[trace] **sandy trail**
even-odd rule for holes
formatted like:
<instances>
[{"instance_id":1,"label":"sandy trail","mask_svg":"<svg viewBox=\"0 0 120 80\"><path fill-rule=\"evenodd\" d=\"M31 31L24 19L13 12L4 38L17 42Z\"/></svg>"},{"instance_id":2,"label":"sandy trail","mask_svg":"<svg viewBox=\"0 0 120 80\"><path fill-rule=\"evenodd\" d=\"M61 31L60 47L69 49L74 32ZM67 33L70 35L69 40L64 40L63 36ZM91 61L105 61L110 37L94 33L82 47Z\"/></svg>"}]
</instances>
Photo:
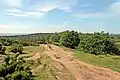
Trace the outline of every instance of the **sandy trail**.
<instances>
[{"instance_id":1,"label":"sandy trail","mask_svg":"<svg viewBox=\"0 0 120 80\"><path fill-rule=\"evenodd\" d=\"M105 68L93 66L91 65L78 60L79 59L75 59L72 54L74 53L71 51L66 51L59 47L54 45L48 45L50 46L46 45L42 45L46 48L45 49L44 53L51 57L52 59L62 64L63 65L75 76L76 80L120 80L120 73L112 71L112 70Z\"/></svg>"},{"instance_id":2,"label":"sandy trail","mask_svg":"<svg viewBox=\"0 0 120 80\"><path fill-rule=\"evenodd\" d=\"M39 57L40 59L40 53L38 53L40 52L36 53L30 57L28 58L25 59L27 60L32 60L37 61L38 59Z\"/></svg>"}]
</instances>

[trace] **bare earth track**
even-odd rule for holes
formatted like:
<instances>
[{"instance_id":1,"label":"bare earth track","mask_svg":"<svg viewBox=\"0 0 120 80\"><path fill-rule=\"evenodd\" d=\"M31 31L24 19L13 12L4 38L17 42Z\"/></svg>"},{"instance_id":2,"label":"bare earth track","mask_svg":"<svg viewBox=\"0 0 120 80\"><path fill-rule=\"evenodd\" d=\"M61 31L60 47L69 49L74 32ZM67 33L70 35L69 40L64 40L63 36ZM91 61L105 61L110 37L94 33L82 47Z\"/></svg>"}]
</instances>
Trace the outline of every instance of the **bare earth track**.
<instances>
[{"instance_id":1,"label":"bare earth track","mask_svg":"<svg viewBox=\"0 0 120 80\"><path fill-rule=\"evenodd\" d=\"M72 51L68 51L64 50L61 48L57 46L53 45L44 45L42 46L46 49L44 50L46 51L42 52L46 54L53 59L55 61L61 64L62 65L73 74L76 80L120 80L120 73L112 71L112 70L105 68L93 66L91 65L78 60L79 59L75 59L73 56L73 52ZM62 79L57 79L60 80ZM70 78L69 80L71 80Z\"/></svg>"}]
</instances>

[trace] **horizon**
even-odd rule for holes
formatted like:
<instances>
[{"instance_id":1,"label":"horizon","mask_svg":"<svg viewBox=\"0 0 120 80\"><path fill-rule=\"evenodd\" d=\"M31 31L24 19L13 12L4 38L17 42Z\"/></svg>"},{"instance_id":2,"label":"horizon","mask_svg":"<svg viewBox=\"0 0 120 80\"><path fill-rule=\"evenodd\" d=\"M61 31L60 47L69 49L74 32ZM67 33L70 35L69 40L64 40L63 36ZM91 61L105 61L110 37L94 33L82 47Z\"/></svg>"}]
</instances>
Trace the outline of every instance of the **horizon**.
<instances>
[{"instance_id":1,"label":"horizon","mask_svg":"<svg viewBox=\"0 0 120 80\"><path fill-rule=\"evenodd\" d=\"M64 31L57 32L35 32L31 33L33 32L29 33L0 33L1 36L1 34L5 35L3 34L10 35L25 35L38 34L44 34L45 33L45 34L49 33L47 34L52 33L58 33L62 32L67 31L67 30L62 30ZM76 31L79 33L85 34L89 33L87 34L98 33L102 32L103 31L92 32L82 32ZM116 35L120 35L120 33L115 33L105 32L104 30L104 33L115 34ZM72 30L68 30L69 31L73 31ZM74 31L75 31L77 30L73 30Z\"/></svg>"},{"instance_id":2,"label":"horizon","mask_svg":"<svg viewBox=\"0 0 120 80\"><path fill-rule=\"evenodd\" d=\"M90 33L103 31L108 32L111 34L120 34L120 9L120 0L43 0L45 1L39 0L1 0L0 5L0 29L0 34L5 33L22 33L26 34L37 33L50 33L59 32L67 30L73 30L84 33Z\"/></svg>"}]
</instances>

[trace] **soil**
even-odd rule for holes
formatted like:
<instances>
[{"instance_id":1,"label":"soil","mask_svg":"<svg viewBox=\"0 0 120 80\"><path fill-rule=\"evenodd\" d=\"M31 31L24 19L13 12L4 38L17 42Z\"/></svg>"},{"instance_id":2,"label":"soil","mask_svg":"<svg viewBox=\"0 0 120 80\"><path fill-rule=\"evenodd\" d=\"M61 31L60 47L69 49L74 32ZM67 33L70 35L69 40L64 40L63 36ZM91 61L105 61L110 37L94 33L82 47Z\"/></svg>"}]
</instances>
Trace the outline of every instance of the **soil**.
<instances>
[{"instance_id":1,"label":"soil","mask_svg":"<svg viewBox=\"0 0 120 80\"><path fill-rule=\"evenodd\" d=\"M53 45L42 45L45 49L43 53L48 55L53 60L58 63L56 64L58 65L52 64L54 65L58 68L63 68L67 69L71 74L73 74L76 80L120 80L120 73L116 72L115 72L110 69L99 67L93 66L84 62L81 61L75 58L74 59L73 52L69 50L64 50L63 48ZM32 58L34 59L36 59L40 56L39 55L37 52L34 57ZM63 80L59 78L61 77L59 77L58 80ZM61 67L59 65L59 64L63 66ZM68 79L71 80L73 79Z\"/></svg>"}]
</instances>

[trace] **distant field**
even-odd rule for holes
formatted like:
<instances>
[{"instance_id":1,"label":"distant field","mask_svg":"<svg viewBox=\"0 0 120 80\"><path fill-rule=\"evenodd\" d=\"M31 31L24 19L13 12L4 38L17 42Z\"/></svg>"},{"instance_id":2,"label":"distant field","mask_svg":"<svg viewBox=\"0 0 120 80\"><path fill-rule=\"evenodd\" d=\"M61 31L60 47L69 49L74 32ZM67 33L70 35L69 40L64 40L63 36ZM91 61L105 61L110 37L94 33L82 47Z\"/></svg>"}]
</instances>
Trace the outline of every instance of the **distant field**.
<instances>
[{"instance_id":1,"label":"distant field","mask_svg":"<svg viewBox=\"0 0 120 80\"><path fill-rule=\"evenodd\" d=\"M75 51L75 57L79 59L84 62L86 62L93 65L98 66L109 68L115 71L120 72L120 56L106 55L97 55L97 56L92 54L81 52L83 51Z\"/></svg>"}]
</instances>

